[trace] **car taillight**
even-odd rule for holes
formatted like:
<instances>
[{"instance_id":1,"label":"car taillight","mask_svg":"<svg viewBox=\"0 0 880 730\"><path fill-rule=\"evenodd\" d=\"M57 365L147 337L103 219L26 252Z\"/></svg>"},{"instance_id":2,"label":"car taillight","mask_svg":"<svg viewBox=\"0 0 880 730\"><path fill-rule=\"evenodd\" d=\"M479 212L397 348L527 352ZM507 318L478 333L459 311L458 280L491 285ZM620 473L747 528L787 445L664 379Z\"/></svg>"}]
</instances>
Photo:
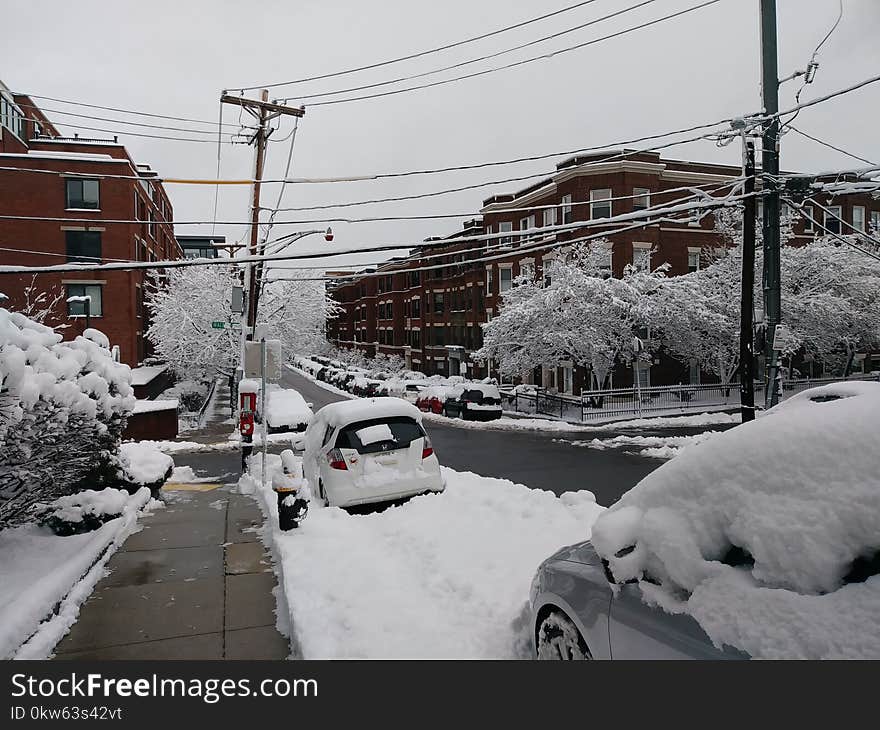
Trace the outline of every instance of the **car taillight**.
<instances>
[{"instance_id":1,"label":"car taillight","mask_svg":"<svg viewBox=\"0 0 880 730\"><path fill-rule=\"evenodd\" d=\"M427 434L424 437L423 449L422 454L422 459L430 457L434 452L431 442Z\"/></svg>"},{"instance_id":2,"label":"car taillight","mask_svg":"<svg viewBox=\"0 0 880 730\"><path fill-rule=\"evenodd\" d=\"M340 449L334 447L327 455L328 461L330 468L340 470L347 470L347 466L343 455Z\"/></svg>"}]
</instances>

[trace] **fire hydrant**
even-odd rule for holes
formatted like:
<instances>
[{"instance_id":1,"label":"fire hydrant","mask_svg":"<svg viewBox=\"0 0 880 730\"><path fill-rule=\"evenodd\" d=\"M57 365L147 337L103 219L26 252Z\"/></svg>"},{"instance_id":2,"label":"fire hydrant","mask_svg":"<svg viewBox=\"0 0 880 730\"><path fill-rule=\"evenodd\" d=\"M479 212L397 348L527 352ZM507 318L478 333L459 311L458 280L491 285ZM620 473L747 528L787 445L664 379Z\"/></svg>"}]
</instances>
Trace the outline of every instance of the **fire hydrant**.
<instances>
[{"instance_id":1,"label":"fire hydrant","mask_svg":"<svg viewBox=\"0 0 880 730\"><path fill-rule=\"evenodd\" d=\"M279 528L284 531L296 528L305 517L307 513L310 494L307 483L303 476L302 463L289 448L281 453L282 469L274 473L272 479L272 487L278 497L278 506Z\"/></svg>"}]
</instances>

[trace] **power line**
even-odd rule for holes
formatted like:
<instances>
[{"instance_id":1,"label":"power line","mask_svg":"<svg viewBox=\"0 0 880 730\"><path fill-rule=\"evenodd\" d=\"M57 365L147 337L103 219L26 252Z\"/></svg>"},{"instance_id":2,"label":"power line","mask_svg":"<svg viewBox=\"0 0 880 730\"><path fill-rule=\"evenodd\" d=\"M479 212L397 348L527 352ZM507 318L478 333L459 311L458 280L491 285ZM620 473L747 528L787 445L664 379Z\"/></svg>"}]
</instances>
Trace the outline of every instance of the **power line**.
<instances>
[{"instance_id":1,"label":"power line","mask_svg":"<svg viewBox=\"0 0 880 730\"><path fill-rule=\"evenodd\" d=\"M555 11L486 33L448 44L407 55L350 69L309 77L274 83L240 87L230 87L243 91L264 88L274 88L337 77L394 64L447 50L488 38L550 18L590 4L596 0L586 0Z\"/></svg>"},{"instance_id":2,"label":"power line","mask_svg":"<svg viewBox=\"0 0 880 730\"><path fill-rule=\"evenodd\" d=\"M214 144L214 139L187 138L183 137L151 134L117 130L74 124L66 122L59 122L57 125L71 128L102 132L119 136L135 137L187 142ZM223 144L235 144L231 139L227 140L223 140Z\"/></svg>"},{"instance_id":3,"label":"power line","mask_svg":"<svg viewBox=\"0 0 880 730\"><path fill-rule=\"evenodd\" d=\"M820 139L805 132L800 129L795 127L789 123L787 129L815 142L852 158L870 165L876 165L876 163L847 151L830 143Z\"/></svg>"},{"instance_id":4,"label":"power line","mask_svg":"<svg viewBox=\"0 0 880 730\"><path fill-rule=\"evenodd\" d=\"M38 95L25 92L12 92L12 96L24 96L34 99L39 99L90 108L148 117L178 121L197 123L213 126L214 122L206 120L152 113L114 107L91 104L79 101L68 100L59 98Z\"/></svg>"},{"instance_id":5,"label":"power line","mask_svg":"<svg viewBox=\"0 0 880 730\"><path fill-rule=\"evenodd\" d=\"M799 211L802 216L820 228L827 234L856 250L870 257L880 261L880 256L876 253L866 250L856 245L851 241L829 229L825 225L821 223L812 216L806 212L804 204L800 204L789 198L785 198L785 201L794 208Z\"/></svg>"},{"instance_id":6,"label":"power line","mask_svg":"<svg viewBox=\"0 0 880 730\"><path fill-rule=\"evenodd\" d=\"M840 216L836 214L830 209L811 198L811 204L821 209L829 216L835 219L847 227L859 236L874 244L880 252L880 239L874 237L859 229Z\"/></svg>"},{"instance_id":7,"label":"power line","mask_svg":"<svg viewBox=\"0 0 880 730\"><path fill-rule=\"evenodd\" d=\"M50 273L178 268L193 266L218 265L238 265L247 263L326 258L354 254L404 250L414 248L427 248L514 237L512 231L468 236L462 236L452 241L445 239L412 243L400 243L338 251L293 254L251 255L228 259L180 259L150 262L120 263L82 265L75 264L40 267L0 265L0 273ZM519 231L517 235L524 237L580 228L603 227L619 222L627 223L645 218L651 219L643 225L655 224L665 216L700 210L708 212L720 207L728 207L750 196L730 194L721 198L713 198L691 203L665 204L611 217L554 226L538 227ZM541 250L552 247L570 245L571 241L557 241L531 250ZM685 201L690 198L678 198ZM610 235L606 232L598 235ZM499 258L511 255L507 253Z\"/></svg>"},{"instance_id":8,"label":"power line","mask_svg":"<svg viewBox=\"0 0 880 730\"><path fill-rule=\"evenodd\" d=\"M600 17L546 36L492 53L428 71L379 82L332 91L301 96L297 96L297 100L301 102L309 100L381 87L416 79L464 67L483 61L495 58L566 35L651 4L657 0L643 0L636 4Z\"/></svg>"},{"instance_id":9,"label":"power line","mask_svg":"<svg viewBox=\"0 0 880 730\"><path fill-rule=\"evenodd\" d=\"M455 82L478 77L499 71L517 67L536 61L549 59L555 56L589 46L627 34L666 21L720 2L722 0L706 0L705 2L687 8L683 10L582 43L500 66L442 80L399 89L371 94L319 102L308 105L313 107L358 101L382 97L444 85Z\"/></svg>"},{"instance_id":10,"label":"power line","mask_svg":"<svg viewBox=\"0 0 880 730\"><path fill-rule=\"evenodd\" d=\"M197 134L212 135L214 131L153 124L142 122L137 122L77 113L25 104L17 103L18 107L35 109L41 112L50 112L54 114L58 114L97 121L103 121L126 125L133 126L164 130L186 132ZM233 128L239 128L235 124L227 124L226 126ZM59 124L73 125L63 121Z\"/></svg>"}]
</instances>

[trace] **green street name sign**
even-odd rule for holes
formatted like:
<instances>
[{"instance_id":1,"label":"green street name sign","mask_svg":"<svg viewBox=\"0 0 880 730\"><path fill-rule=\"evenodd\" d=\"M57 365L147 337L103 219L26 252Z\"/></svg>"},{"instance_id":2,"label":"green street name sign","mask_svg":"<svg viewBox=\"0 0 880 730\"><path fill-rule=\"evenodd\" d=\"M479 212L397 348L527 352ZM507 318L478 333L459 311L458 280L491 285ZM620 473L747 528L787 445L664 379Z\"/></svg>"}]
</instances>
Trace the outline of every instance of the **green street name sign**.
<instances>
[{"instance_id":1,"label":"green street name sign","mask_svg":"<svg viewBox=\"0 0 880 730\"><path fill-rule=\"evenodd\" d=\"M213 321L211 325L213 329L224 329L225 327L225 322L221 321Z\"/></svg>"}]
</instances>

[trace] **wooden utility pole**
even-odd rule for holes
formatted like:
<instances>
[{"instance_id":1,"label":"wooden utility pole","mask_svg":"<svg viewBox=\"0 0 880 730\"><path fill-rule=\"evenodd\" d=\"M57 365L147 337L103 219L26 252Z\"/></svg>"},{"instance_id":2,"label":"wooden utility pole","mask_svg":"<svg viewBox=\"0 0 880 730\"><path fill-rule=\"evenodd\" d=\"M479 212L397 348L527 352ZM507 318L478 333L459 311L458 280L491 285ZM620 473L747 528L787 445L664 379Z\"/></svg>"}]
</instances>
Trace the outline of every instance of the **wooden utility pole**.
<instances>
[{"instance_id":1,"label":"wooden utility pole","mask_svg":"<svg viewBox=\"0 0 880 730\"><path fill-rule=\"evenodd\" d=\"M763 287L766 330L765 367L765 404L768 409L777 404L779 396L778 369L778 352L774 347L775 327L781 323L780 206L778 178L780 163L779 135L780 125L778 116L774 116L764 124L762 144L762 187L764 192L763 243ZM763 110L766 115L776 115L779 111L778 100L777 36L776 0L760 0L760 10Z\"/></svg>"},{"instance_id":2,"label":"wooden utility pole","mask_svg":"<svg viewBox=\"0 0 880 730\"><path fill-rule=\"evenodd\" d=\"M752 421L755 417L754 388L754 345L753 322L755 245L756 223L755 180L755 155L754 142L747 140L744 149L745 159L744 168L746 197L744 206L742 256L740 352L741 413L742 422Z\"/></svg>"},{"instance_id":3,"label":"wooden utility pole","mask_svg":"<svg viewBox=\"0 0 880 730\"><path fill-rule=\"evenodd\" d=\"M264 89L261 93L261 100L254 100L234 96L224 93L221 97L221 102L241 106L257 120L258 127L251 141L256 147L251 223L250 255L258 255L259 220L261 183L265 159L266 143L269 135L268 122L281 115L301 117L306 113L303 107L297 108L268 102L268 91ZM247 268L247 326L250 331L248 337L253 338L256 324L257 306L257 285L262 267L260 263L250 263Z\"/></svg>"}]
</instances>

